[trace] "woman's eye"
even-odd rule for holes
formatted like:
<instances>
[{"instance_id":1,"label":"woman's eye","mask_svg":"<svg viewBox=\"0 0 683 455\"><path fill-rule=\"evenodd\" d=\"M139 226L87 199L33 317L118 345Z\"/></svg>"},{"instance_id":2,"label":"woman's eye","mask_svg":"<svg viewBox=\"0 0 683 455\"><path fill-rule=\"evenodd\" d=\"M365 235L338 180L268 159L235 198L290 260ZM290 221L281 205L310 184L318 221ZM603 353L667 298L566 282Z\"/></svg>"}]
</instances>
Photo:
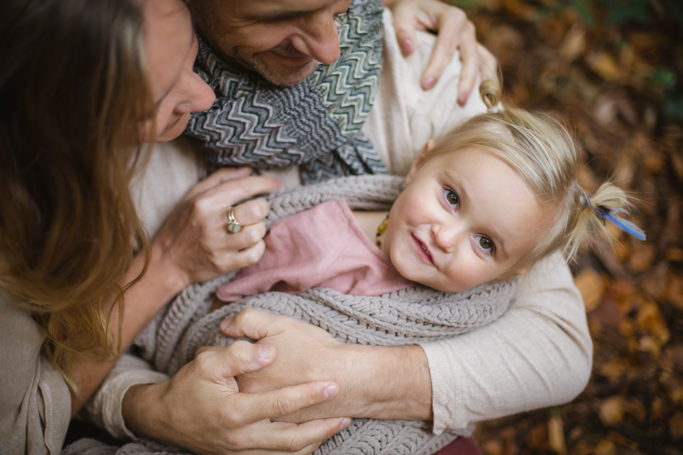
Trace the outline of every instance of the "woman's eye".
<instances>
[{"instance_id":1,"label":"woman's eye","mask_svg":"<svg viewBox=\"0 0 683 455\"><path fill-rule=\"evenodd\" d=\"M480 247L486 252L490 254L492 254L494 250L494 245L492 241L488 237L482 236L475 236L475 238Z\"/></svg>"},{"instance_id":2,"label":"woman's eye","mask_svg":"<svg viewBox=\"0 0 683 455\"><path fill-rule=\"evenodd\" d=\"M454 207L457 207L459 203L459 198L457 194L452 190L448 189L446 189L445 195L447 203Z\"/></svg>"}]
</instances>

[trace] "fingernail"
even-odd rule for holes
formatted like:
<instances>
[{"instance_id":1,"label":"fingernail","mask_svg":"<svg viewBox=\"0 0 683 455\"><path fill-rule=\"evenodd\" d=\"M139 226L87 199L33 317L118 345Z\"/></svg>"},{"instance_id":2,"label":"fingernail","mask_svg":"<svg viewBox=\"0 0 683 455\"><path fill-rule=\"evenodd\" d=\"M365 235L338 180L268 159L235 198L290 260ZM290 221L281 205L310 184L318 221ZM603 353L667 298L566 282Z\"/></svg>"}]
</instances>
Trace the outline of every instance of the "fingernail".
<instances>
[{"instance_id":1,"label":"fingernail","mask_svg":"<svg viewBox=\"0 0 683 455\"><path fill-rule=\"evenodd\" d=\"M281 188L282 188L282 181L278 179L274 179L275 184L278 189Z\"/></svg>"},{"instance_id":2,"label":"fingernail","mask_svg":"<svg viewBox=\"0 0 683 455\"><path fill-rule=\"evenodd\" d=\"M226 318L221 322L220 327L221 331L226 331L229 326L231 322L231 318Z\"/></svg>"},{"instance_id":3,"label":"fingernail","mask_svg":"<svg viewBox=\"0 0 683 455\"><path fill-rule=\"evenodd\" d=\"M258 345L259 347L259 355L262 359L266 360L270 360L273 356L275 352L275 348L273 346L267 345Z\"/></svg>"},{"instance_id":4,"label":"fingernail","mask_svg":"<svg viewBox=\"0 0 683 455\"><path fill-rule=\"evenodd\" d=\"M344 418L340 426L340 430L342 430L350 426L351 422L351 419L349 418Z\"/></svg>"},{"instance_id":5,"label":"fingernail","mask_svg":"<svg viewBox=\"0 0 683 455\"><path fill-rule=\"evenodd\" d=\"M405 54L409 54L413 52L413 43L411 39L409 38L405 38L401 43L401 47L404 53Z\"/></svg>"},{"instance_id":6,"label":"fingernail","mask_svg":"<svg viewBox=\"0 0 683 455\"><path fill-rule=\"evenodd\" d=\"M462 105L466 104L469 94L470 93L464 92L462 93L461 93L458 99L458 103L461 105Z\"/></svg>"},{"instance_id":7,"label":"fingernail","mask_svg":"<svg viewBox=\"0 0 683 455\"><path fill-rule=\"evenodd\" d=\"M327 400L334 397L339 393L339 389L337 385L333 384L330 385L324 389L324 396Z\"/></svg>"},{"instance_id":8,"label":"fingernail","mask_svg":"<svg viewBox=\"0 0 683 455\"><path fill-rule=\"evenodd\" d=\"M424 80L423 87L426 90L430 89L434 84L435 80L435 78L431 76L429 76Z\"/></svg>"}]
</instances>

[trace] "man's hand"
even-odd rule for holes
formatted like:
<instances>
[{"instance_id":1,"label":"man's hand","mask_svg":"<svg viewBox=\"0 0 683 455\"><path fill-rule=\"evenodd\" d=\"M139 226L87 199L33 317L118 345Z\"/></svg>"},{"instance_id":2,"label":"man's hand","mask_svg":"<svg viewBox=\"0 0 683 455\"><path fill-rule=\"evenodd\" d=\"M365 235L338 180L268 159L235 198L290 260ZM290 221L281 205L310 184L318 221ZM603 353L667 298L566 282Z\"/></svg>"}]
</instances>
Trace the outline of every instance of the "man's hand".
<instances>
[{"instance_id":1,"label":"man's hand","mask_svg":"<svg viewBox=\"0 0 683 455\"><path fill-rule=\"evenodd\" d=\"M476 41L475 28L462 10L438 0L384 0L384 4L392 10L394 18L394 26L399 44L404 55L410 55L416 48L415 30L430 30L438 33L436 44L431 58L422 78L422 86L426 91L435 84L451 60L456 49L459 51L463 66L458 91L458 103L463 106L473 90L479 71L495 69L497 64L495 57Z\"/></svg>"},{"instance_id":2,"label":"man's hand","mask_svg":"<svg viewBox=\"0 0 683 455\"><path fill-rule=\"evenodd\" d=\"M339 385L340 394L333 400L308 407L279 420L302 422L312 419L343 416L388 419L430 420L431 416L431 381L425 353L420 346L405 346L387 347L347 344L336 341L326 331L312 325L287 317L252 309L245 309L231 319L223 321L220 328L226 335L236 338L245 336L276 347L278 354L277 360L267 368L241 375L236 378L241 392L262 392L314 381L331 380Z\"/></svg>"},{"instance_id":3,"label":"man's hand","mask_svg":"<svg viewBox=\"0 0 683 455\"><path fill-rule=\"evenodd\" d=\"M253 345L241 340L226 348L200 348L195 359L183 367L171 380L158 384L133 386L124 397L123 410L127 426L135 433L164 443L185 448L199 454L276 454L283 453L310 454L326 439L351 424L349 418L335 418L311 421L298 425L291 423L271 421L284 417L301 409L333 398L340 392L337 384L331 381L321 381L259 393L248 394L239 392L234 376L261 369L273 362L276 357L275 348L267 345Z\"/></svg>"}]
</instances>

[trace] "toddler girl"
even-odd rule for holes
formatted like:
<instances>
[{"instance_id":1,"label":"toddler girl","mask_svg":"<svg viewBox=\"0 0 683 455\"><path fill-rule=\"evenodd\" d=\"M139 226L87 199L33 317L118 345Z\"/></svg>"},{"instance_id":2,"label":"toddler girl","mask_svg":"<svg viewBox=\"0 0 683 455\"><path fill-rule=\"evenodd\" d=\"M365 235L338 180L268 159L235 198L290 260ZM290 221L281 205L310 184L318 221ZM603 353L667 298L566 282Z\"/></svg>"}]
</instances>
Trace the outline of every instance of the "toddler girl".
<instances>
[{"instance_id":1,"label":"toddler girl","mask_svg":"<svg viewBox=\"0 0 683 455\"><path fill-rule=\"evenodd\" d=\"M286 219L274 226L265 240L267 247L261 261L242 270L235 279L218 290L217 295L222 301L234 301L246 295L274 291L296 294L313 287L329 288L350 295L379 295L420 284L445 292L459 292L493 280L508 279L521 274L541 258L561 249L568 260L573 257L582 242L601 230L605 232L604 221L608 219L644 240L643 232L616 214L628 205L626 194L611 183L604 183L590 199L576 181L577 151L571 136L560 124L548 116L512 109L479 115L453 130L434 144L431 140L416 158L405 180L405 188L388 211L351 211L344 200L330 201ZM484 100L495 102L495 95Z\"/></svg>"}]
</instances>

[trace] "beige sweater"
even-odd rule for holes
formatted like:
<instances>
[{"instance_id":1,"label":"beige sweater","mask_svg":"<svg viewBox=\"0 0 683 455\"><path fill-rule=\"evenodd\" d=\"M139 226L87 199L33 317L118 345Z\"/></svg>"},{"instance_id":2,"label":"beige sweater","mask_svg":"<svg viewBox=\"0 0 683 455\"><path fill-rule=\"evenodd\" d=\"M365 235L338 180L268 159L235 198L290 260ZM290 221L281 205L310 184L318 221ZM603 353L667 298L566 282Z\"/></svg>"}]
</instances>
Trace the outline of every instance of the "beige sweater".
<instances>
[{"instance_id":1,"label":"beige sweater","mask_svg":"<svg viewBox=\"0 0 683 455\"><path fill-rule=\"evenodd\" d=\"M422 345L428 358L433 390L434 430L437 434L447 428L465 428L469 423L569 401L584 388L590 374L592 347L581 298L561 257L555 256L541 262L531 270L519 288L509 310L498 320L483 328L450 340ZM44 337L26 312L12 308L6 296L0 295L0 445L2 454L58 454L68 425L70 410L70 395L62 378L38 353ZM483 104L474 93L465 108L459 108L455 102L460 64L456 60L432 91L424 92L418 88L419 77L428 59L433 41L432 35L422 34L419 51L406 61L402 58L395 42L389 14L385 18L385 49L383 70L378 99L364 130L374 141L391 172L405 174L414 155L428 139L446 131L452 124L484 110ZM180 140L173 144L157 146L146 173L136 185L138 210L152 233L156 232L180 198L199 180L201 169L196 157ZM160 382L167 376L154 372L140 359L124 356L86 407L92 419L115 435L135 437L126 429L121 412L122 398L129 387L136 384ZM296 183L296 174L291 172L283 176L286 182Z\"/></svg>"}]
</instances>

